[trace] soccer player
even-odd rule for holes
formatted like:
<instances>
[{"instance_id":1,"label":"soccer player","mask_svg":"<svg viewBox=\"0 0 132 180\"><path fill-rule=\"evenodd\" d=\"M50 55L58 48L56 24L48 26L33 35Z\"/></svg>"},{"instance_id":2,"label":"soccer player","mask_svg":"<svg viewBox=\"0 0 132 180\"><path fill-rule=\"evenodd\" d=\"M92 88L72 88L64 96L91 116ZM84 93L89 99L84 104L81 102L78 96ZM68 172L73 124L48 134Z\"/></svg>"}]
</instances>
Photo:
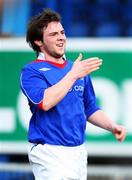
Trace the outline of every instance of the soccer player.
<instances>
[{"instance_id":1,"label":"soccer player","mask_svg":"<svg viewBox=\"0 0 132 180\"><path fill-rule=\"evenodd\" d=\"M32 166L33 172L36 180L87 180L87 152L85 144L85 135L86 123L87 121L97 126L112 132L117 140L122 141L124 140L126 132L124 127L116 124L97 106L96 99L90 76L89 74L99 69L103 61L97 57L89 58L82 61L82 54L80 54L74 63L64 58L66 43L66 38L64 29L61 23L61 19L59 14L46 8L43 12L32 18L29 24L26 37L27 41L35 52L37 53L37 59L33 62L28 64L23 67L21 75L21 88L28 100L32 115L30 121L28 134L29 148L28 154L30 162Z\"/></svg>"}]
</instances>

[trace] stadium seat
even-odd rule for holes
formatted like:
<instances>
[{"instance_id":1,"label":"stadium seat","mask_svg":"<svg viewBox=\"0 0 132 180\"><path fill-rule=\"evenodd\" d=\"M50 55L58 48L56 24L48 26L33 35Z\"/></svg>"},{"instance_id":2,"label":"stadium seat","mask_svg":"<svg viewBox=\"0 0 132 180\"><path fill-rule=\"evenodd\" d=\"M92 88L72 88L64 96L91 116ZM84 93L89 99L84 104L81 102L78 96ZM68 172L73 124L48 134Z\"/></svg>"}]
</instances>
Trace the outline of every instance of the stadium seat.
<instances>
[{"instance_id":1,"label":"stadium seat","mask_svg":"<svg viewBox=\"0 0 132 180\"><path fill-rule=\"evenodd\" d=\"M102 23L97 26L96 27L94 35L98 37L116 37L117 35L117 37L121 35L121 29L120 25L114 22L105 22L107 23Z\"/></svg>"},{"instance_id":2,"label":"stadium seat","mask_svg":"<svg viewBox=\"0 0 132 180\"><path fill-rule=\"evenodd\" d=\"M119 4L119 0L96 0L96 4L105 5L114 5Z\"/></svg>"},{"instance_id":3,"label":"stadium seat","mask_svg":"<svg viewBox=\"0 0 132 180\"><path fill-rule=\"evenodd\" d=\"M131 6L129 5L125 5L122 9L122 15L123 13L122 19L125 21L132 23L132 4Z\"/></svg>"},{"instance_id":4,"label":"stadium seat","mask_svg":"<svg viewBox=\"0 0 132 180\"><path fill-rule=\"evenodd\" d=\"M91 6L91 8L89 8L86 15L85 15L89 22L89 18L91 21L100 22L106 21L110 20L111 10L112 9L107 8L107 12L106 10L103 6L97 5L93 5L95 6ZM93 13L94 12L96 13Z\"/></svg>"},{"instance_id":5,"label":"stadium seat","mask_svg":"<svg viewBox=\"0 0 132 180\"><path fill-rule=\"evenodd\" d=\"M132 36L132 25L130 25L127 30L127 36Z\"/></svg>"},{"instance_id":6,"label":"stadium seat","mask_svg":"<svg viewBox=\"0 0 132 180\"><path fill-rule=\"evenodd\" d=\"M5 5L3 11L2 21L2 25L1 30L2 34L6 34L10 36L24 36L26 32L27 20L29 16L29 10L30 0L26 0L20 1L13 0L12 4L7 1L5 1Z\"/></svg>"},{"instance_id":7,"label":"stadium seat","mask_svg":"<svg viewBox=\"0 0 132 180\"><path fill-rule=\"evenodd\" d=\"M31 16L33 16L37 14L43 10L43 8L48 7L46 8L50 8L56 10L57 6L57 0L50 0L46 1L42 0L35 0L31 2L31 9L30 7L31 11Z\"/></svg>"},{"instance_id":8,"label":"stadium seat","mask_svg":"<svg viewBox=\"0 0 132 180\"><path fill-rule=\"evenodd\" d=\"M127 4L130 5L132 5L132 0L127 0Z\"/></svg>"},{"instance_id":9,"label":"stadium seat","mask_svg":"<svg viewBox=\"0 0 132 180\"><path fill-rule=\"evenodd\" d=\"M86 26L86 23L77 23L75 24L71 24L73 25L69 26L67 34L67 36L71 37L75 37L73 36L78 37L84 37L88 35L90 30L90 28L87 24Z\"/></svg>"},{"instance_id":10,"label":"stadium seat","mask_svg":"<svg viewBox=\"0 0 132 180\"><path fill-rule=\"evenodd\" d=\"M25 36L27 25L27 23L31 16L35 15L39 12L44 8L49 8L53 9L61 14L63 23L68 36L84 37L91 34L94 36L91 32L91 23L93 28L98 28L94 32L96 36L101 36L101 34L104 36L120 36L120 25L115 25L115 23L109 23L109 21L119 21L121 25L123 23L127 24L132 23L132 0L92 0L74 0L72 1L68 0L64 0L59 2L59 4L57 0L32 0L34 1L26 0L21 1L16 0L12 0L18 4L12 3L10 9L8 4L4 7L4 11L2 19L1 28L1 33L4 33L10 36ZM128 32L129 33L130 29Z\"/></svg>"}]
</instances>

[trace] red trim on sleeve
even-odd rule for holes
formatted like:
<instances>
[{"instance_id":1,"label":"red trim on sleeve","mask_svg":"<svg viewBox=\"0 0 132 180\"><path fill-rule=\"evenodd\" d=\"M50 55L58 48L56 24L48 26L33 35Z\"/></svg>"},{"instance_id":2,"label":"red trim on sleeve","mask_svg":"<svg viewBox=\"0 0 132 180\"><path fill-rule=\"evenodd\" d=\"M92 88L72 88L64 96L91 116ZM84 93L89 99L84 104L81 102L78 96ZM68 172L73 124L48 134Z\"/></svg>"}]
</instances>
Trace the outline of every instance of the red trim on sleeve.
<instances>
[{"instance_id":1,"label":"red trim on sleeve","mask_svg":"<svg viewBox=\"0 0 132 180\"><path fill-rule=\"evenodd\" d=\"M42 109L43 109L43 101L41 101L38 105L39 108Z\"/></svg>"}]
</instances>

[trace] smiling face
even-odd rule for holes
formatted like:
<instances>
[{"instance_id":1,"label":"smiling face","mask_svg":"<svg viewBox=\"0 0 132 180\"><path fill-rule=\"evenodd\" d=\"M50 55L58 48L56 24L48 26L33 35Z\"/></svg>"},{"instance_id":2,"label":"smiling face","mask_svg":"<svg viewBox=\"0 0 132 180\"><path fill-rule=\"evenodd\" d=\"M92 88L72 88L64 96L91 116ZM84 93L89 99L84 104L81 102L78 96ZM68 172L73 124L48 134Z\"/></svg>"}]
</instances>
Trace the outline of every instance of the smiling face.
<instances>
[{"instance_id":1,"label":"smiling face","mask_svg":"<svg viewBox=\"0 0 132 180\"><path fill-rule=\"evenodd\" d=\"M43 29L43 42L39 43L40 49L45 55L46 59L51 59L55 58L59 59L60 58L64 55L65 51L66 42L66 38L64 30L60 22L50 22L47 27Z\"/></svg>"}]
</instances>

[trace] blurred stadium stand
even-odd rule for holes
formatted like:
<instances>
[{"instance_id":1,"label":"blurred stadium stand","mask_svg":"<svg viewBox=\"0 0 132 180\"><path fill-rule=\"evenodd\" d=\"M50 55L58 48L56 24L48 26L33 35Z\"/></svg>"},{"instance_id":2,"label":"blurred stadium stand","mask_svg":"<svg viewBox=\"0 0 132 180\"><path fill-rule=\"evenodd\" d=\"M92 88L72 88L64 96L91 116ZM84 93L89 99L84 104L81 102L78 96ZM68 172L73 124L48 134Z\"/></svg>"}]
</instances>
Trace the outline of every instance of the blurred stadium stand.
<instances>
[{"instance_id":1,"label":"blurred stadium stand","mask_svg":"<svg viewBox=\"0 0 132 180\"><path fill-rule=\"evenodd\" d=\"M130 25L127 29L127 36L132 36L132 25Z\"/></svg>"},{"instance_id":2,"label":"blurred stadium stand","mask_svg":"<svg viewBox=\"0 0 132 180\"><path fill-rule=\"evenodd\" d=\"M94 36L99 37L120 37L121 35L121 31L122 33L120 24L113 22L104 22L99 24L98 24L95 29Z\"/></svg>"},{"instance_id":3,"label":"blurred stadium stand","mask_svg":"<svg viewBox=\"0 0 132 180\"><path fill-rule=\"evenodd\" d=\"M131 30L132 18L132 0L77 0L63 0L58 2L58 0L4 0L4 5L1 11L1 19L0 17L1 25L1 36L25 36L27 24L29 19L33 16L39 12L41 12L43 8L50 8L59 12L62 16L63 20L63 24L65 28L67 36L70 37L113 37L125 37L132 36Z\"/></svg>"},{"instance_id":4,"label":"blurred stadium stand","mask_svg":"<svg viewBox=\"0 0 132 180\"><path fill-rule=\"evenodd\" d=\"M2 9L1 28L1 34L4 36L24 36L26 31L27 23L29 17L30 5L30 1L28 0L4 0L3 11Z\"/></svg>"}]
</instances>

